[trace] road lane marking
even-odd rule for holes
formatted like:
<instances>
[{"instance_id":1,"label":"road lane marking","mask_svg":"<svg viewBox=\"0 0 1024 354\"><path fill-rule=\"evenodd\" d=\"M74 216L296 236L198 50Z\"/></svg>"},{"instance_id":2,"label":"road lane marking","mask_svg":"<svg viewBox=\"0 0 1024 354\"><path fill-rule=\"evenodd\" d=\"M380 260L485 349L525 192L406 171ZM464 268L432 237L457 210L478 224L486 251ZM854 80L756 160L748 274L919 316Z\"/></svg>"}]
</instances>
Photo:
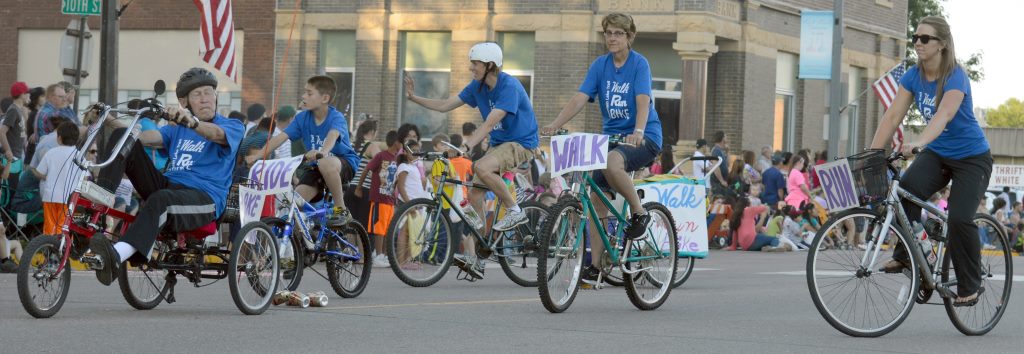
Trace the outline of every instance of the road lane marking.
<instances>
[{"instance_id":1,"label":"road lane marking","mask_svg":"<svg viewBox=\"0 0 1024 354\"><path fill-rule=\"evenodd\" d=\"M807 271L784 271L782 272L760 272L754 274L769 275L782 275L805 276ZM835 271L820 271L816 273L820 275L831 276L853 276L853 273L849 272ZM1016 275L1012 277L1014 282L1024 282L1024 276L1020 275ZM992 279L999 281L1000 280L1005 280L1005 275L993 275Z\"/></svg>"}]
</instances>

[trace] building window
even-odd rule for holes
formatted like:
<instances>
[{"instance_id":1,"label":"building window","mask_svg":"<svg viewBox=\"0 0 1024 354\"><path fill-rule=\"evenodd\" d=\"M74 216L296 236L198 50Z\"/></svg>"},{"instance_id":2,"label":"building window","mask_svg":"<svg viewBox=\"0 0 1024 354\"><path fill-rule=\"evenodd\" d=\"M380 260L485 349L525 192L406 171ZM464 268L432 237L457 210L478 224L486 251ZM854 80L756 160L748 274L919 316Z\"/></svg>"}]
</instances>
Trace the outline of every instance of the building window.
<instances>
[{"instance_id":1,"label":"building window","mask_svg":"<svg viewBox=\"0 0 1024 354\"><path fill-rule=\"evenodd\" d=\"M448 134L448 117L447 113L433 111L405 99L404 94L404 83L403 76L407 75L415 81L415 92L417 96L441 99L449 97L451 62L451 32L402 32L400 38L401 51L400 60L400 69L398 78L399 86L398 96L400 113L398 124L411 123L417 125L420 131L420 137L432 137L438 134Z\"/></svg>"},{"instance_id":2,"label":"building window","mask_svg":"<svg viewBox=\"0 0 1024 354\"><path fill-rule=\"evenodd\" d=\"M502 71L509 75L514 77L520 81L532 102L533 98L534 61L535 55L535 36L534 32L497 32L497 43L501 46L503 53L503 62Z\"/></svg>"},{"instance_id":3,"label":"building window","mask_svg":"<svg viewBox=\"0 0 1024 354\"><path fill-rule=\"evenodd\" d=\"M849 104L843 114L844 126L849 133L840 135L847 138L846 147L846 155L851 155L860 149L860 137L861 136L860 127L859 103L861 96L861 91L864 89L862 83L866 70L862 68L851 67L848 78L847 97Z\"/></svg>"},{"instance_id":4,"label":"building window","mask_svg":"<svg viewBox=\"0 0 1024 354\"><path fill-rule=\"evenodd\" d=\"M678 52L673 49L674 37L667 38L660 34L640 33L633 44L633 49L645 57L650 64L652 77L652 95L654 100L653 107L661 120L664 144L674 145L678 140L679 123L681 118L681 110L682 63Z\"/></svg>"},{"instance_id":5,"label":"building window","mask_svg":"<svg viewBox=\"0 0 1024 354\"><path fill-rule=\"evenodd\" d=\"M226 117L231 111L238 111L245 114L241 107L242 97L240 91L231 91L223 92L224 91L218 93L217 110L220 114Z\"/></svg>"},{"instance_id":6,"label":"building window","mask_svg":"<svg viewBox=\"0 0 1024 354\"><path fill-rule=\"evenodd\" d=\"M796 129L795 120L794 100L797 84L798 62L798 56L790 53L778 52L776 64L776 94L772 144L774 149L785 151L796 151L795 133Z\"/></svg>"},{"instance_id":7,"label":"building window","mask_svg":"<svg viewBox=\"0 0 1024 354\"><path fill-rule=\"evenodd\" d=\"M354 122L352 118L354 110L354 81L356 56L355 31L320 31L320 62L322 66L322 73L334 79L337 89L335 96L332 100L332 105L346 116L350 131L354 131Z\"/></svg>"}]
</instances>

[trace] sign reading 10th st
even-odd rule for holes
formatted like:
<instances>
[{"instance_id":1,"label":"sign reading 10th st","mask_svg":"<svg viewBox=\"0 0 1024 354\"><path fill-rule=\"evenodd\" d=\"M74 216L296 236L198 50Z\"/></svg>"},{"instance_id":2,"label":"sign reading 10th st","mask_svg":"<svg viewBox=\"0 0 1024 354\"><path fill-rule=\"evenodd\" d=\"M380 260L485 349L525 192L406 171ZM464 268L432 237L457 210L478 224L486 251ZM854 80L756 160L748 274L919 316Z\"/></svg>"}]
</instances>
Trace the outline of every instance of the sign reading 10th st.
<instances>
[{"instance_id":1,"label":"sign reading 10th st","mask_svg":"<svg viewBox=\"0 0 1024 354\"><path fill-rule=\"evenodd\" d=\"M68 15L93 16L99 16L101 12L101 8L102 0L62 0L62 13Z\"/></svg>"}]
</instances>

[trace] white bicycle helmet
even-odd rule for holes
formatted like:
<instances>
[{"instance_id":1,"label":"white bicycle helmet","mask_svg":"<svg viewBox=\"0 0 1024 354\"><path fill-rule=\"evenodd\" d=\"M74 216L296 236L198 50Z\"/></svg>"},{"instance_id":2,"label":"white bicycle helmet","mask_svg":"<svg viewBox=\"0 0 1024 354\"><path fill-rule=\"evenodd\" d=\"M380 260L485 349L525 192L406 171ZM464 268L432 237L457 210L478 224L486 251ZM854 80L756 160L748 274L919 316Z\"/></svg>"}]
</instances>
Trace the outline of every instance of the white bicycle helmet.
<instances>
[{"instance_id":1,"label":"white bicycle helmet","mask_svg":"<svg viewBox=\"0 0 1024 354\"><path fill-rule=\"evenodd\" d=\"M484 62L493 62L496 66L501 67L502 65L502 60L503 56L501 47L497 43L491 42L484 42L474 45L469 52L469 59Z\"/></svg>"}]
</instances>

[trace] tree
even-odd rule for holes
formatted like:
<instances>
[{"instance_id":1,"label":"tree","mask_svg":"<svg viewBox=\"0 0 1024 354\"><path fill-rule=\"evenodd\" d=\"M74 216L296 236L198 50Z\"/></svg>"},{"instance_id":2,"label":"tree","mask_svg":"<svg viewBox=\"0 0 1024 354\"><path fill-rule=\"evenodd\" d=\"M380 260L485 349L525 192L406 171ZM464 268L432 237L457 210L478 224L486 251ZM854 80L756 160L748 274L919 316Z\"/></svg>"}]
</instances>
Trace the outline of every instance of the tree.
<instances>
[{"instance_id":1,"label":"tree","mask_svg":"<svg viewBox=\"0 0 1024 354\"><path fill-rule=\"evenodd\" d=\"M1010 98L998 107L987 112L986 118L988 125L992 127L1009 128L1024 128L1024 102L1016 98Z\"/></svg>"},{"instance_id":2,"label":"tree","mask_svg":"<svg viewBox=\"0 0 1024 354\"><path fill-rule=\"evenodd\" d=\"M908 19L907 38L909 39L915 32L916 26L924 17L933 16L947 17L944 9L941 3L947 0L909 0L908 5ZM984 78L984 73L982 65L983 56L983 52L971 53L966 60L959 58L957 59L963 67L971 81L978 82ZM910 130L917 132L923 131L924 119L915 107L909 111L905 123ZM906 59L908 67L916 63L916 54L911 43L906 48Z\"/></svg>"}]
</instances>

